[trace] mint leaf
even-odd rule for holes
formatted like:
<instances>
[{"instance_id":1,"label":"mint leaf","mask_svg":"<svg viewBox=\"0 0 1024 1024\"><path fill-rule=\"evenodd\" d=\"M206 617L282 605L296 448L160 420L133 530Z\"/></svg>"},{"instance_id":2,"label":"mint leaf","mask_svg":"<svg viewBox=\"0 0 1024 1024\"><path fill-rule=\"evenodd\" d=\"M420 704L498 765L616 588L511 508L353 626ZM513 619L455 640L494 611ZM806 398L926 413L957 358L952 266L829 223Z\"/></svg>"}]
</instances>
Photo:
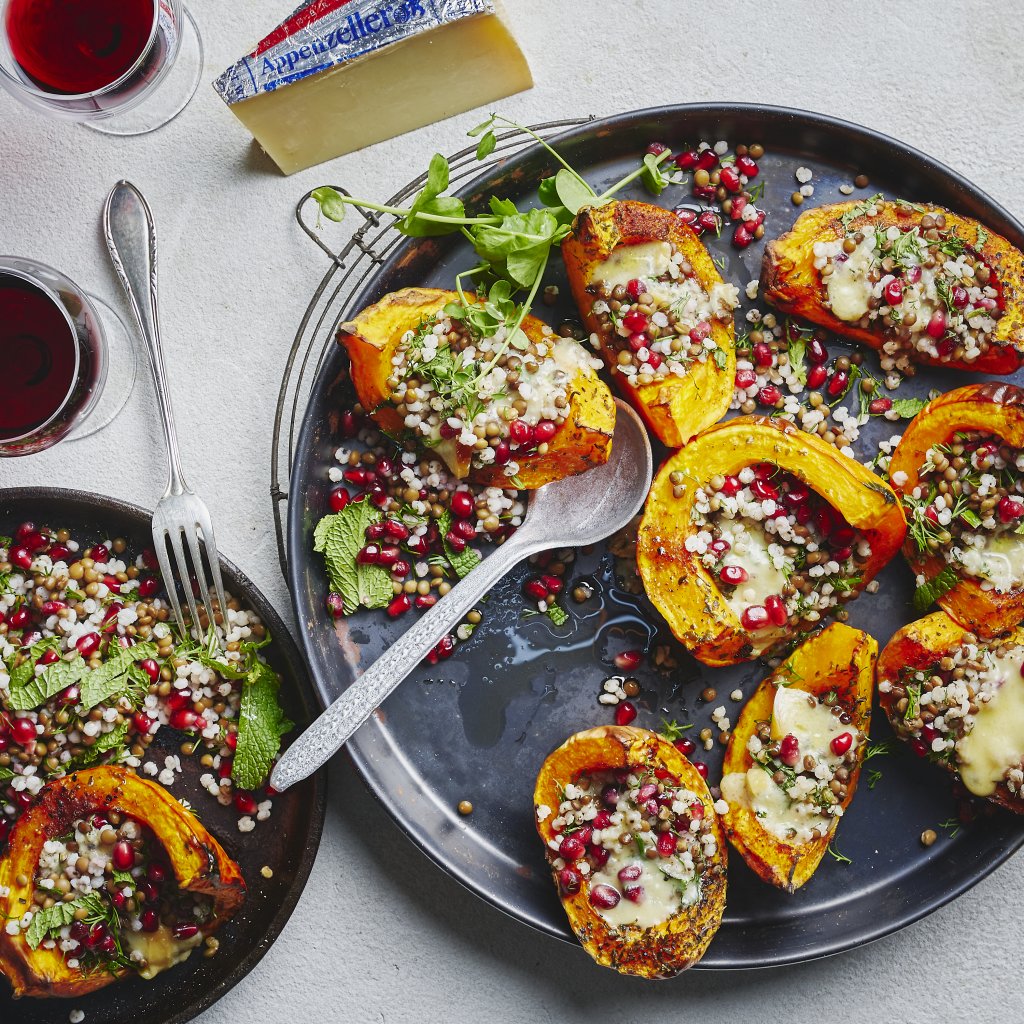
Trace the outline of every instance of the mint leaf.
<instances>
[{"instance_id":1,"label":"mint leaf","mask_svg":"<svg viewBox=\"0 0 1024 1024\"><path fill-rule=\"evenodd\" d=\"M365 498L350 504L342 511L321 519L314 531L314 551L323 553L329 578L331 591L342 596L345 614L353 614L359 607L374 608L386 607L394 595L391 578L388 572L380 566L358 564L356 557L358 552L366 543L366 528L382 519L384 513Z\"/></svg>"},{"instance_id":2,"label":"mint leaf","mask_svg":"<svg viewBox=\"0 0 1024 1024\"><path fill-rule=\"evenodd\" d=\"M59 932L62 927L73 923L76 910L85 905L83 897L69 902L59 902L48 908L38 910L34 913L31 921L25 933L25 939L31 949L35 950L48 935Z\"/></svg>"},{"instance_id":3,"label":"mint leaf","mask_svg":"<svg viewBox=\"0 0 1024 1024\"><path fill-rule=\"evenodd\" d=\"M150 658L155 658L157 654L157 644L150 642L141 642L129 648L111 647L114 653L109 655L101 667L85 674L82 679L80 689L81 704L86 711L138 685L131 677L129 671L135 663Z\"/></svg>"},{"instance_id":4,"label":"mint leaf","mask_svg":"<svg viewBox=\"0 0 1024 1024\"><path fill-rule=\"evenodd\" d=\"M10 709L23 711L37 709L62 690L78 682L88 671L87 666L80 654L76 654L70 661L59 661L47 666L43 673L34 677L33 660L29 659L18 669L23 669L27 666L29 670L29 679L23 684L17 684L12 675L7 703ZM21 671L19 679L23 676Z\"/></svg>"},{"instance_id":5,"label":"mint leaf","mask_svg":"<svg viewBox=\"0 0 1024 1024\"><path fill-rule=\"evenodd\" d=\"M232 765L232 778L237 785L246 790L256 790L267 776L280 748L280 738L295 726L284 714L278 702L279 680L273 669L262 661L253 652L251 667L243 686L239 713L237 745Z\"/></svg>"},{"instance_id":6,"label":"mint leaf","mask_svg":"<svg viewBox=\"0 0 1024 1024\"><path fill-rule=\"evenodd\" d=\"M894 399L892 406L892 411L896 412L902 419L911 419L921 412L928 403L926 399L916 398Z\"/></svg>"},{"instance_id":7,"label":"mint leaf","mask_svg":"<svg viewBox=\"0 0 1024 1024\"><path fill-rule=\"evenodd\" d=\"M806 338L801 334L792 332L787 347L788 361L801 385L806 385L807 379L807 370L805 362L806 346Z\"/></svg>"},{"instance_id":8,"label":"mint leaf","mask_svg":"<svg viewBox=\"0 0 1024 1024\"><path fill-rule=\"evenodd\" d=\"M918 613L923 613L942 596L952 589L961 581L953 566L947 564L939 574L924 584L916 588L913 598L913 606Z\"/></svg>"},{"instance_id":9,"label":"mint leaf","mask_svg":"<svg viewBox=\"0 0 1024 1024\"><path fill-rule=\"evenodd\" d=\"M446 510L438 521L438 528L442 537L445 554L450 565L460 579L469 574L482 560L478 552L468 545L460 552L456 552L449 544L446 538L452 524L452 519L450 511Z\"/></svg>"},{"instance_id":10,"label":"mint leaf","mask_svg":"<svg viewBox=\"0 0 1024 1024\"><path fill-rule=\"evenodd\" d=\"M973 528L977 528L981 526L981 518L971 509L967 508L961 512L959 518L961 519Z\"/></svg>"},{"instance_id":11,"label":"mint leaf","mask_svg":"<svg viewBox=\"0 0 1024 1024\"><path fill-rule=\"evenodd\" d=\"M100 735L92 746L87 748L77 757L66 766L66 771L75 771L94 766L104 759L104 755L111 751L117 751L114 757L108 760L116 763L125 752L127 735L129 728L129 721L124 721L109 732Z\"/></svg>"},{"instance_id":12,"label":"mint leaf","mask_svg":"<svg viewBox=\"0 0 1024 1024\"><path fill-rule=\"evenodd\" d=\"M984 246L990 236L987 230L980 224L978 224L976 238L976 247L979 251Z\"/></svg>"},{"instance_id":13,"label":"mint leaf","mask_svg":"<svg viewBox=\"0 0 1024 1024\"><path fill-rule=\"evenodd\" d=\"M564 625L569 619L569 615L561 606L556 603L552 603L548 605L547 614L554 625L559 626Z\"/></svg>"},{"instance_id":14,"label":"mint leaf","mask_svg":"<svg viewBox=\"0 0 1024 1024\"><path fill-rule=\"evenodd\" d=\"M0 782L5 782L15 777L15 772L8 767L0 766Z\"/></svg>"}]
</instances>

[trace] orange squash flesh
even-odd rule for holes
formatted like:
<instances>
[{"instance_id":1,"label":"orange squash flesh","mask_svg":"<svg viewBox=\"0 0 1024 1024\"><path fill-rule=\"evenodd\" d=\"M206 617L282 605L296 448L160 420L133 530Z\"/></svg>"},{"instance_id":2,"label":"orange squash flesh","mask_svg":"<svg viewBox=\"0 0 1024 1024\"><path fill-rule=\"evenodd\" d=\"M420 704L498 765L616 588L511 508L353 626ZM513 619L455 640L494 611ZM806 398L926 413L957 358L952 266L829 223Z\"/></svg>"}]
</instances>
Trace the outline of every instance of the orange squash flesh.
<instances>
[{"instance_id":1,"label":"orange squash flesh","mask_svg":"<svg viewBox=\"0 0 1024 1024\"><path fill-rule=\"evenodd\" d=\"M784 421L752 416L736 418L709 428L665 462L652 485L638 535L637 562L646 593L678 639L703 663L716 666L733 664L754 658L756 636L745 629L697 554L687 551L684 543L693 530L691 519L697 490L716 475L734 475L747 466L763 462L772 463L799 478L837 510L871 544L871 557L859 568L862 580L856 591L862 590L900 548L907 525L895 494L875 474L822 440ZM681 471L687 487L681 498L675 498L671 475Z\"/></svg>"},{"instance_id":2,"label":"orange squash flesh","mask_svg":"<svg viewBox=\"0 0 1024 1024\"><path fill-rule=\"evenodd\" d=\"M692 966L704 954L721 923L725 907L727 853L723 834L708 787L696 769L672 744L651 732L633 727L605 726L574 734L545 760L536 783L533 806L557 809L560 803L560 787L576 780L581 774L622 768L639 769L664 768L701 799L706 819L712 822L718 849L712 862L702 873L700 899L660 924L647 929L633 923L613 930L589 902L589 885L586 877L577 895L559 893L571 927L585 949L600 964L623 973L651 979L670 977ZM535 814L536 827L547 852L554 856L547 844L559 834L552 828L553 815ZM559 875L554 871L556 888Z\"/></svg>"},{"instance_id":3,"label":"orange squash flesh","mask_svg":"<svg viewBox=\"0 0 1024 1024\"><path fill-rule=\"evenodd\" d=\"M595 296L588 291L602 265L618 247L657 241L668 241L688 260L705 292L723 281L697 234L670 211L653 205L634 201L613 201L602 206L585 208L577 215L571 234L562 242L562 253L572 293L588 331L598 332L598 321L593 311ZM648 385L633 386L618 373L617 351L609 346L602 347L602 355L623 397L636 409L659 440L668 447L677 448L707 426L717 421L728 410L733 394L736 366L732 318L726 323L714 319L711 336L718 348L720 367L711 352L705 361L692 363L684 377L669 375Z\"/></svg>"},{"instance_id":4,"label":"orange squash flesh","mask_svg":"<svg viewBox=\"0 0 1024 1024\"><path fill-rule=\"evenodd\" d=\"M352 380L360 402L380 427L396 438L405 431L404 421L390 401L391 390L387 382L393 371L392 361L403 335L433 316L449 303L460 301L457 292L425 288L408 288L387 295L339 328L339 340L349 353ZM517 475L523 489L531 490L606 462L610 454L616 411L610 390L593 370L581 368L569 385L566 419L550 440L546 454L533 453L517 458L520 468ZM469 479L482 486L514 487L499 465L468 470ZM529 315L522 324L522 330L534 343L545 339L543 322Z\"/></svg>"},{"instance_id":5,"label":"orange squash flesh","mask_svg":"<svg viewBox=\"0 0 1024 1024\"><path fill-rule=\"evenodd\" d=\"M919 756L927 756L927 750L915 736L916 730L908 730L902 714L897 709L899 697L890 687L902 683L905 674L929 670L938 665L944 657L953 655L966 642L976 642L977 633L971 633L940 610L910 623L896 632L882 651L878 662L877 677L880 684L884 682L890 685L879 690L879 703L890 721L897 736L918 747ZM1024 814L1024 794L1011 792L1003 781L987 799L1016 814ZM1024 627L1018 626L1005 637L1016 646L1024 646ZM946 759L934 762L959 779L958 767ZM1020 741L1024 749L1024 735Z\"/></svg>"},{"instance_id":6,"label":"orange squash flesh","mask_svg":"<svg viewBox=\"0 0 1024 1024\"><path fill-rule=\"evenodd\" d=\"M1011 374L1024 364L1024 255L1006 239L981 227L977 221L928 204L916 210L909 205L879 201L877 216L862 215L851 220L850 229L872 231L874 226L896 226L903 232L917 226L924 214L943 214L949 227L994 270L1001 286L1004 308L994 334L996 344L972 362L940 359L918 352L912 355L917 362L982 373ZM765 300L783 312L805 318L836 333L861 341L878 350L885 340L877 331L863 328L836 318L824 302L828 292L814 263L813 245L842 239L847 234L840 218L858 203L848 202L818 207L801 215L789 232L767 244L763 260L760 293ZM985 239L980 246L975 243L978 237Z\"/></svg>"},{"instance_id":7,"label":"orange squash flesh","mask_svg":"<svg viewBox=\"0 0 1024 1024\"><path fill-rule=\"evenodd\" d=\"M742 711L729 741L723 764L723 773L744 773L755 765L747 746L759 723L772 719L778 680L791 689L813 694L820 699L831 691L836 693L836 704L849 712L854 726L866 735L869 730L877 644L868 634L836 622L810 639L794 652L777 674L763 680ZM832 838L831 832L819 839L801 843L787 842L765 828L751 808L740 804L732 804L723 818L726 835L751 869L765 881L791 893L808 881L819 865ZM850 805L857 785L863 758L863 746L859 758L850 771L846 797L840 802L844 810Z\"/></svg>"},{"instance_id":8,"label":"orange squash flesh","mask_svg":"<svg viewBox=\"0 0 1024 1024\"><path fill-rule=\"evenodd\" d=\"M889 472L894 488L900 496L910 495L920 481L919 472L931 447L949 442L957 431L981 431L1002 438L1009 447L1024 448L1024 390L1009 384L992 382L970 385L944 394L930 402L908 426L891 459ZM980 580L964 576L957 585L938 598L937 603L954 619L984 637L992 637L1013 629L1024 620L1024 585L1004 594L982 589ZM909 534L904 545L904 554L916 574L932 579L947 565L940 553L924 557Z\"/></svg>"},{"instance_id":9,"label":"orange squash flesh","mask_svg":"<svg viewBox=\"0 0 1024 1024\"><path fill-rule=\"evenodd\" d=\"M162 787L119 766L105 766L81 771L47 783L38 800L17 822L9 838L8 853L0 863L0 891L9 890L7 897L0 897L0 913L5 919L20 918L33 906L33 884L44 842L66 835L78 820L97 812L117 812L140 822L151 830L167 856L180 889L210 897L214 912L200 930L209 935L240 908L245 896L245 884L238 867L201 823ZM0 971L8 977L16 996L77 997L109 984L121 975L101 970L86 974L68 967L60 949L30 948L22 932L12 935L0 929Z\"/></svg>"}]
</instances>

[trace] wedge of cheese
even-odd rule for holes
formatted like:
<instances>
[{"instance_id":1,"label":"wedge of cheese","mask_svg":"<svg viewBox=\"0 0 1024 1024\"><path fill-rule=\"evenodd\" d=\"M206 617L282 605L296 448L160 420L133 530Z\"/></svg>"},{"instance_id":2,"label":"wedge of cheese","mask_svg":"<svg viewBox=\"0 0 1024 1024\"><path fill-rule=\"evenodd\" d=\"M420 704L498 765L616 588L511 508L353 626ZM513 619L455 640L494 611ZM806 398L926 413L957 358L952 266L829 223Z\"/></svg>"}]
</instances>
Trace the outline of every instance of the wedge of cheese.
<instances>
[{"instance_id":1,"label":"wedge of cheese","mask_svg":"<svg viewBox=\"0 0 1024 1024\"><path fill-rule=\"evenodd\" d=\"M533 86L530 70L508 27L502 10L491 0L309 0L213 84L219 94L283 172L289 174L402 133L478 107Z\"/></svg>"}]
</instances>

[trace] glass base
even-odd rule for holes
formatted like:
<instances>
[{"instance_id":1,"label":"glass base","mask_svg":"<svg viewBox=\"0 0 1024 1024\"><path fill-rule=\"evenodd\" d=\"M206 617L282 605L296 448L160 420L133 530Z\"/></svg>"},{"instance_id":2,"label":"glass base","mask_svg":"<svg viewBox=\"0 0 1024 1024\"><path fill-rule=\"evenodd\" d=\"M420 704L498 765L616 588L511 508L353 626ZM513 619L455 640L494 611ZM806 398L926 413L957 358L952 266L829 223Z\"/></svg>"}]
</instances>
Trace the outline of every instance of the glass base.
<instances>
[{"instance_id":1,"label":"glass base","mask_svg":"<svg viewBox=\"0 0 1024 1024\"><path fill-rule=\"evenodd\" d=\"M133 390L137 372L137 360L136 347L131 334L118 313L106 302L90 292L88 298L101 322L106 344L106 373L101 392L95 406L65 440L74 441L91 436L109 425L123 410Z\"/></svg>"},{"instance_id":2,"label":"glass base","mask_svg":"<svg viewBox=\"0 0 1024 1024\"><path fill-rule=\"evenodd\" d=\"M204 64L204 49L198 26L188 8L183 7L182 33L179 51L166 76L148 97L137 106L127 111L99 121L84 122L88 128L99 133L120 136L142 135L157 130L170 122L182 112L195 94L203 74Z\"/></svg>"}]
</instances>

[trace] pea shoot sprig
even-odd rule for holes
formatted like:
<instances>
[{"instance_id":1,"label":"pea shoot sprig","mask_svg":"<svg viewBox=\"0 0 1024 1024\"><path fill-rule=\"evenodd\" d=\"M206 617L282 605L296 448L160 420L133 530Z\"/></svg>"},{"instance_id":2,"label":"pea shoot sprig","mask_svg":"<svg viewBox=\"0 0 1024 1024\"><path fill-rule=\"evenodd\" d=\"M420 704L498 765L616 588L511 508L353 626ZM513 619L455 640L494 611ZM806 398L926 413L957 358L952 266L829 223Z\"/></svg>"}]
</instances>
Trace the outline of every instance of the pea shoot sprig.
<instances>
[{"instance_id":1,"label":"pea shoot sprig","mask_svg":"<svg viewBox=\"0 0 1024 1024\"><path fill-rule=\"evenodd\" d=\"M445 307L444 315L466 321L483 337L491 337L504 327L507 334L479 376L483 377L496 365L509 346L525 348L527 343L521 327L539 292L553 249L569 234L574 217L583 208L604 205L622 189L641 176L652 173L669 154L648 157L642 165L600 194L552 147L534 131L495 113L467 134L478 139L476 158L481 161L494 152L498 141L496 129L509 127L529 134L562 165L555 174L540 181L538 192L541 205L521 211L512 200L492 195L486 212L469 215L461 199L445 194L450 184L450 165L442 154L433 155L421 190L407 207L390 206L342 194L326 185L311 192L324 218L340 223L348 205L395 216L397 230L408 237L436 237L460 232L472 245L481 262L456 276L455 283L460 300ZM472 299L466 294L464 280L475 279L478 298ZM518 303L514 297L524 291L525 299Z\"/></svg>"}]
</instances>

